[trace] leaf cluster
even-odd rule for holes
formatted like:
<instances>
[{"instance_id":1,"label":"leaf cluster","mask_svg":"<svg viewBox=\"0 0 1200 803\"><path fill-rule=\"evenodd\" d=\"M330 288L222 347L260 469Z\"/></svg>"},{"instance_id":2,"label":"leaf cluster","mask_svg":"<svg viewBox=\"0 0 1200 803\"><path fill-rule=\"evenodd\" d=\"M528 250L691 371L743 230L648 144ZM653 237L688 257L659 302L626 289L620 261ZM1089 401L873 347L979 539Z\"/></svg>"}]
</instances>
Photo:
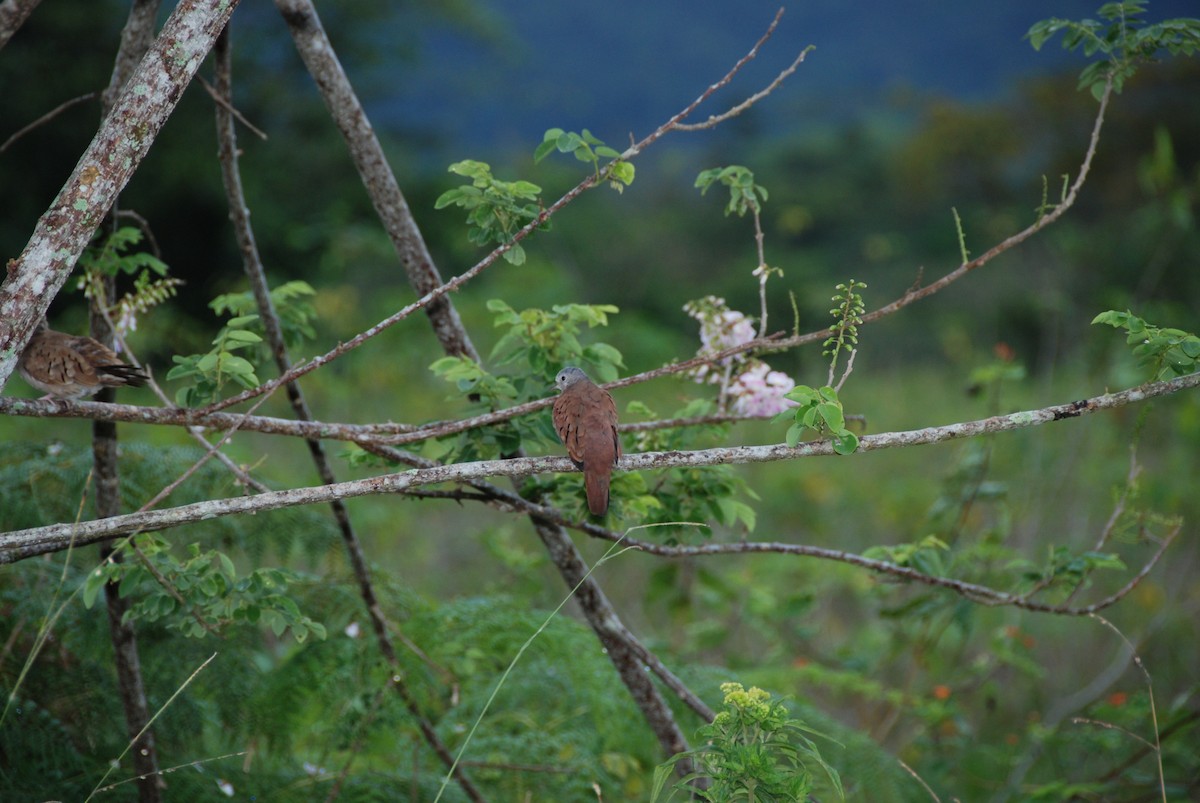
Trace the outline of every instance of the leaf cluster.
<instances>
[{"instance_id":1,"label":"leaf cluster","mask_svg":"<svg viewBox=\"0 0 1200 803\"><path fill-rule=\"evenodd\" d=\"M835 286L836 293L831 299L836 305L828 311L834 317L833 334L823 342L823 356L831 357L831 368L836 366L840 352L846 349L852 350L858 343L858 327L862 322L861 316L865 310L865 303L863 297L859 291L866 288L868 284L851 279L848 283L840 283Z\"/></svg>"},{"instance_id":2,"label":"leaf cluster","mask_svg":"<svg viewBox=\"0 0 1200 803\"><path fill-rule=\"evenodd\" d=\"M83 291L85 298L99 304L108 304L103 281L123 274L133 277L133 289L121 295L109 309L117 314L118 325L130 326L137 316L175 296L182 280L167 276L168 267L164 262L149 252L128 250L142 242L143 234L139 229L132 227L120 227L103 237L98 237L80 256L78 263L81 273L75 286Z\"/></svg>"},{"instance_id":3,"label":"leaf cluster","mask_svg":"<svg viewBox=\"0 0 1200 803\"><path fill-rule=\"evenodd\" d=\"M782 411L773 419L773 423L791 419L792 423L785 436L785 441L789 447L795 447L806 430L810 430L818 434L828 434L832 441L834 450L837 454L848 455L856 451L859 443L858 437L846 427L843 405L836 390L829 385L817 389L801 384L785 394L785 398L797 403L796 407Z\"/></svg>"},{"instance_id":4,"label":"leaf cluster","mask_svg":"<svg viewBox=\"0 0 1200 803\"><path fill-rule=\"evenodd\" d=\"M494 326L503 332L490 354L488 362L496 367L492 370L464 356L442 357L429 366L434 374L451 383L475 410L486 411L545 397L553 387L553 376L565 365L579 365L600 383L615 380L624 366L622 354L611 345L601 342L584 345L580 338L584 330L608 325L608 315L619 312L613 305L557 305L548 310L533 308L517 311L501 299L491 299L486 306L493 314ZM452 450L460 460L488 459L514 452L527 443L546 445L558 443L548 410L537 415L520 417L491 427L477 428L432 445L429 456L443 457Z\"/></svg>"},{"instance_id":5,"label":"leaf cluster","mask_svg":"<svg viewBox=\"0 0 1200 803\"><path fill-rule=\"evenodd\" d=\"M695 187L701 189L701 195L705 194L713 184L722 184L729 189L729 197L725 211L726 216L735 212L740 218L750 211L756 215L760 213L762 203L768 200L769 194L766 188L756 183L752 171L742 165L731 165L706 170L699 173L694 183Z\"/></svg>"},{"instance_id":6,"label":"leaf cluster","mask_svg":"<svg viewBox=\"0 0 1200 803\"><path fill-rule=\"evenodd\" d=\"M256 347L264 338L249 329L258 319L258 314L237 316L229 320L212 341L213 346L208 353L182 356L173 354L172 360L176 365L168 372L167 381L190 379L190 384L176 391L176 403L183 407L200 406L209 403L216 399L222 387L232 380L246 389L260 385L253 362L232 352Z\"/></svg>"},{"instance_id":7,"label":"leaf cluster","mask_svg":"<svg viewBox=\"0 0 1200 803\"><path fill-rule=\"evenodd\" d=\"M239 578L232 560L223 551L202 548L197 542L188 546L186 559L181 559L172 554L171 544L161 537L145 535L139 539L140 559L105 563L89 574L83 590L83 602L90 609L106 584L117 583L120 596L134 600L124 615L124 621L163 621L167 627L190 637L203 637L209 630L216 631L229 624L267 625L278 636L289 630L297 642L303 642L311 632L319 639L325 639L325 626L303 614L289 592L289 585L301 578L292 571L269 567L259 568ZM158 578L165 578L170 587L164 586Z\"/></svg>"},{"instance_id":8,"label":"leaf cluster","mask_svg":"<svg viewBox=\"0 0 1200 803\"><path fill-rule=\"evenodd\" d=\"M1100 7L1097 13L1101 20L1086 19L1078 21L1052 17L1034 24L1026 35L1035 50L1039 50L1045 42L1059 33L1063 33L1063 48L1070 50L1082 49L1084 56L1104 55L1107 59L1089 65L1080 75L1079 89L1087 88L1099 100L1106 84L1111 78L1115 92L1120 92L1126 80L1136 73L1138 65L1152 60L1161 49L1173 56L1190 56L1200 49L1200 19L1181 18L1148 24L1141 18L1145 12L1146 0L1126 0L1126 2L1110 2Z\"/></svg>"},{"instance_id":9,"label":"leaf cluster","mask_svg":"<svg viewBox=\"0 0 1200 803\"><path fill-rule=\"evenodd\" d=\"M1140 368L1149 369L1150 381L1168 379L1193 373L1200 368L1200 336L1175 328L1162 328L1151 324L1127 310L1123 312L1108 310L1093 318L1092 324L1105 324L1128 332L1127 343L1133 347L1132 352Z\"/></svg>"},{"instance_id":10,"label":"leaf cluster","mask_svg":"<svg viewBox=\"0 0 1200 803\"><path fill-rule=\"evenodd\" d=\"M286 344L293 349L299 347L307 340L316 339L316 332L313 325L318 315L311 299L317 294L308 282L293 279L270 290L270 298L280 324L281 332ZM249 290L239 293L224 294L215 298L209 305L217 315L230 314L236 317L256 315L258 311L257 301ZM265 334L260 325L258 331Z\"/></svg>"},{"instance_id":11,"label":"leaf cluster","mask_svg":"<svg viewBox=\"0 0 1200 803\"><path fill-rule=\"evenodd\" d=\"M139 250L130 252L129 250L141 242L144 236L139 229L132 227L119 227L106 236L99 237L79 256L78 265L87 273L95 273L102 276L115 277L121 274L135 275L145 270L163 277L168 273L166 264L149 252ZM82 276L80 280L81 286L85 280Z\"/></svg>"},{"instance_id":12,"label":"leaf cluster","mask_svg":"<svg viewBox=\"0 0 1200 803\"><path fill-rule=\"evenodd\" d=\"M596 137L586 128L580 133L564 131L560 128L551 128L545 132L542 143L534 150L534 163L539 163L554 151L573 154L578 161L591 164L597 182L607 180L612 188L620 192L635 179L635 167L632 163L620 160L621 154ZM612 159L602 170L599 161L601 157Z\"/></svg>"},{"instance_id":13,"label":"leaf cluster","mask_svg":"<svg viewBox=\"0 0 1200 803\"><path fill-rule=\"evenodd\" d=\"M471 184L448 190L440 195L435 202L435 210L454 205L467 210L468 240L476 245L505 244L523 227L539 219L541 212L540 187L527 181L502 181L493 177L489 163L472 160L463 160L453 164L448 168L450 172L471 179ZM519 243L513 243L503 255L510 264L519 265L525 262L525 251ZM550 220L544 220L537 228L544 231L550 229Z\"/></svg>"},{"instance_id":14,"label":"leaf cluster","mask_svg":"<svg viewBox=\"0 0 1200 803\"><path fill-rule=\"evenodd\" d=\"M677 755L656 769L652 801L658 800L676 764L685 757L695 760L696 770L675 784L665 800L670 800L678 790L711 803L730 803L741 800L767 803L803 800L814 790L812 768L821 768L840 798L845 799L840 777L836 770L823 760L818 749L807 734L821 735L790 715L784 703L772 699L769 693L756 687L745 690L741 683L731 682L720 686L725 695L722 709L710 724L698 729L698 738L706 743L703 747ZM708 788L697 788L688 784L699 779L709 779Z\"/></svg>"},{"instance_id":15,"label":"leaf cluster","mask_svg":"<svg viewBox=\"0 0 1200 803\"><path fill-rule=\"evenodd\" d=\"M265 350L265 330L254 295L247 291L220 295L207 305L218 315L233 314L231 318L212 341L212 348L205 354L173 355L174 366L167 375L168 380L189 379L190 383L176 391L176 402L181 406L200 406L214 401L223 386L232 381L244 388L252 388L260 384L256 369L268 356ZM271 290L270 297L286 343L294 348L316 335L313 325L317 313L310 299L316 292L307 282L296 280L287 282ZM249 350L248 357L233 352Z\"/></svg>"}]
</instances>

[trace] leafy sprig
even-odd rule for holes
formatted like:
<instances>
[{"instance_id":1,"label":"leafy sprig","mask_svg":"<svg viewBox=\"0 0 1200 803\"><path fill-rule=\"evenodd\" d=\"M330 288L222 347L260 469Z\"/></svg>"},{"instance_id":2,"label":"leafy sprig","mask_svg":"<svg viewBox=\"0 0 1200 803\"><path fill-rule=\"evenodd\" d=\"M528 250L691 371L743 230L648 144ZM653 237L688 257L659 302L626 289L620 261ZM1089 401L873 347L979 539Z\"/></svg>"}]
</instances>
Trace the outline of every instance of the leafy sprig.
<instances>
[{"instance_id":1,"label":"leafy sprig","mask_svg":"<svg viewBox=\"0 0 1200 803\"><path fill-rule=\"evenodd\" d=\"M858 291L866 288L867 284L852 279L847 283L840 283L835 286L836 293L831 299L835 305L829 312L835 319L832 335L824 341L822 355L830 358L830 385L833 380L840 354L846 350L853 351L858 342L858 327L862 322L861 316L865 310L865 304L862 296Z\"/></svg>"},{"instance_id":2,"label":"leafy sprig","mask_svg":"<svg viewBox=\"0 0 1200 803\"><path fill-rule=\"evenodd\" d=\"M448 171L471 179L472 183L446 191L435 202L435 210L453 205L468 210L468 240L478 245L509 243L518 230L539 218L541 207L539 200L541 187L526 181L500 181L493 176L487 163L471 160L464 160L451 164ZM513 265L523 264L526 256L520 243L514 243L502 256ZM545 220L538 226L538 230L549 230L551 221Z\"/></svg>"},{"instance_id":3,"label":"leafy sprig","mask_svg":"<svg viewBox=\"0 0 1200 803\"><path fill-rule=\"evenodd\" d=\"M149 252L131 249L141 243L144 234L135 227L121 227L95 242L81 254L78 263L82 271L77 286L91 302L107 305L104 280L124 274L133 277L133 289L121 294L107 310L114 317L114 324L121 335L136 328L136 320L139 315L175 296L182 280L167 276L168 267L164 262Z\"/></svg>"},{"instance_id":4,"label":"leafy sprig","mask_svg":"<svg viewBox=\"0 0 1200 803\"><path fill-rule=\"evenodd\" d=\"M213 346L208 353L182 356L173 354L172 360L176 364L167 375L167 380L190 379L192 383L176 391L176 403L182 406L198 406L206 404L214 400L223 386L232 381L246 388L253 388L260 384L254 363L232 352L247 349L252 349L262 342L262 337L248 329L258 319L258 315L244 315L229 320L212 341Z\"/></svg>"},{"instance_id":5,"label":"leafy sprig","mask_svg":"<svg viewBox=\"0 0 1200 803\"><path fill-rule=\"evenodd\" d=\"M785 436L788 447L795 447L806 430L810 430L819 434L827 434L831 438L834 451L838 454L847 455L857 450L859 443L858 437L846 427L844 408L836 390L829 385L817 389L799 384L783 397L795 402L799 405L784 411L777 415L772 423L788 420L793 421Z\"/></svg>"},{"instance_id":6,"label":"leafy sprig","mask_svg":"<svg viewBox=\"0 0 1200 803\"><path fill-rule=\"evenodd\" d=\"M139 549L146 563L132 560L105 563L90 573L84 586L83 599L86 606L91 608L104 585L111 582L119 584L119 595L134 600L124 615L124 621L159 621L189 637L203 637L208 628L216 629L231 623L269 626L278 637L288 630L301 643L311 634L322 640L326 634L324 626L303 614L288 592L288 586L300 578L295 573L277 568L260 568L239 578L232 560L222 552L191 544L185 560L172 555L170 542L156 535L146 535L139 541ZM156 576L165 578L172 588L163 587Z\"/></svg>"},{"instance_id":7,"label":"leafy sprig","mask_svg":"<svg viewBox=\"0 0 1200 803\"><path fill-rule=\"evenodd\" d=\"M303 280L289 281L270 290L270 296L279 320L283 337L289 347L296 348L306 340L315 339L316 333L313 325L318 315L311 300L316 294L314 288ZM240 293L223 294L214 299L209 305L217 315L229 313L237 317L256 314L258 310L257 302L250 290Z\"/></svg>"},{"instance_id":8,"label":"leafy sprig","mask_svg":"<svg viewBox=\"0 0 1200 803\"><path fill-rule=\"evenodd\" d=\"M634 164L620 159L621 154L596 137L586 128L580 133L566 131L560 128L552 128L545 131L542 143L534 150L534 163L539 163L552 152L571 153L578 160L592 165L597 182L607 180L612 188L620 192L634 181L635 173ZM600 162L601 157L613 160L601 169Z\"/></svg>"},{"instance_id":9,"label":"leafy sprig","mask_svg":"<svg viewBox=\"0 0 1200 803\"><path fill-rule=\"evenodd\" d=\"M1127 343L1131 346L1139 367L1149 369L1152 380L1162 380L1193 373L1200 368L1200 336L1175 328L1161 328L1150 323L1128 311L1121 312L1110 310L1101 313L1093 319L1092 324L1106 324L1128 332Z\"/></svg>"},{"instance_id":10,"label":"leafy sprig","mask_svg":"<svg viewBox=\"0 0 1200 803\"><path fill-rule=\"evenodd\" d=\"M172 357L175 365L167 375L167 380L192 379L191 384L176 391L176 402L182 406L199 406L213 401L222 387L232 380L246 389L259 385L256 368L268 355L258 347L264 344L264 330L253 295L248 292L220 295L208 305L217 314L234 314L212 341L213 346L207 353ZM308 299L316 293L308 283L296 280L288 282L271 290L270 295L286 342L293 348L316 335L313 325L317 311ZM232 353L249 349L248 358Z\"/></svg>"},{"instance_id":11,"label":"leafy sprig","mask_svg":"<svg viewBox=\"0 0 1200 803\"><path fill-rule=\"evenodd\" d=\"M1200 19L1180 18L1149 24L1141 18L1145 12L1146 0L1128 0L1124 2L1105 3L1097 12L1100 20L1086 19L1078 21L1056 18L1043 20L1033 25L1026 35L1035 50L1039 50L1045 42L1059 33L1063 34L1063 47L1069 50L1082 49L1084 56L1104 55L1105 59L1091 64L1082 71L1079 81L1079 89L1087 88L1099 100L1107 83L1111 79L1114 91L1120 93L1126 80L1134 75L1139 65L1152 60L1161 49L1171 54L1191 56L1200 49Z\"/></svg>"},{"instance_id":12,"label":"leafy sprig","mask_svg":"<svg viewBox=\"0 0 1200 803\"><path fill-rule=\"evenodd\" d=\"M845 799L839 773L824 760L808 734L823 736L791 716L785 705L760 688L745 689L740 683L730 682L720 685L724 695L723 708L710 724L699 729L698 738L705 746L675 756L655 770L651 801L658 801L675 766L682 759L691 758L697 769L676 783L665 800L670 800L677 791L711 803L731 803L735 801L805 801L814 789L813 768L821 768L838 796ZM710 780L708 787L700 790L689 783L702 777Z\"/></svg>"},{"instance_id":13,"label":"leafy sprig","mask_svg":"<svg viewBox=\"0 0 1200 803\"><path fill-rule=\"evenodd\" d=\"M729 198L725 210L726 216L735 212L740 218L748 212L759 213L761 209L761 203L768 200L769 194L766 188L755 183L753 172L740 164L703 170L696 178L694 186L700 189L703 196L713 184L722 184L729 189Z\"/></svg>"}]
</instances>

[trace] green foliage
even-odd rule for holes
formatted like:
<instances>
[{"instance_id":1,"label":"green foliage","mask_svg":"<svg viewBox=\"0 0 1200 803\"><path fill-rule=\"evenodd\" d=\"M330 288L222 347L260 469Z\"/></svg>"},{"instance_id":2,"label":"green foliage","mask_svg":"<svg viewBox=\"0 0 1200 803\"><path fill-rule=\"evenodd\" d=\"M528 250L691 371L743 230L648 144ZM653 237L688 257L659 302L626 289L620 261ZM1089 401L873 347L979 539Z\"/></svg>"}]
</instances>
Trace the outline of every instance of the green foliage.
<instances>
[{"instance_id":1,"label":"green foliage","mask_svg":"<svg viewBox=\"0 0 1200 803\"><path fill-rule=\"evenodd\" d=\"M1200 359L1200 336L1175 328L1160 328L1127 311L1123 312L1108 310L1093 318L1092 324L1102 323L1127 332L1127 343L1133 347L1132 352L1137 361L1138 367L1149 370L1151 380L1164 380L1193 373L1198 370Z\"/></svg>"},{"instance_id":2,"label":"green foliage","mask_svg":"<svg viewBox=\"0 0 1200 803\"><path fill-rule=\"evenodd\" d=\"M1115 92L1120 92L1126 80L1134 74L1140 64L1151 61L1161 49L1173 56L1192 56L1200 47L1200 19L1180 18L1149 24L1141 18L1145 12L1146 0L1129 0L1125 2L1105 3L1097 12L1101 20L1084 19L1080 21L1052 18L1035 23L1025 36L1038 51L1046 41L1062 31L1063 47L1069 50L1081 48L1086 57L1102 54L1107 59L1089 65L1080 75L1079 89L1088 88L1098 100L1102 95L1106 84L1111 78Z\"/></svg>"},{"instance_id":3,"label":"green foliage","mask_svg":"<svg viewBox=\"0 0 1200 803\"><path fill-rule=\"evenodd\" d=\"M785 436L785 441L789 447L795 447L805 431L810 430L819 434L829 434L836 454L849 455L858 449L859 438L846 427L842 403L834 387L826 386L817 389L799 384L783 396L799 405L783 411L775 417L774 422L793 420Z\"/></svg>"},{"instance_id":4,"label":"green foliage","mask_svg":"<svg viewBox=\"0 0 1200 803\"><path fill-rule=\"evenodd\" d=\"M502 300L492 298L486 306L494 314L494 326L505 331L492 350L491 357L497 364L527 366L538 376L550 380L564 364L576 364L583 368L599 383L615 381L619 376L618 369L625 367L620 352L608 344L600 343L583 346L578 338L584 328L591 329L608 325L608 315L618 313L618 307L609 304L590 305L576 304L556 305L549 310L529 309L518 312Z\"/></svg>"},{"instance_id":5,"label":"green foliage","mask_svg":"<svg viewBox=\"0 0 1200 803\"><path fill-rule=\"evenodd\" d=\"M192 383L176 391L176 403L183 407L200 406L214 401L222 387L231 380L246 388L252 388L260 384L253 363L245 358L234 354L237 350L252 349L262 342L262 337L249 329L258 319L257 313L231 318L213 340L213 347L208 353L183 356L173 355L172 359L175 365L168 373L167 380L190 379Z\"/></svg>"},{"instance_id":6,"label":"green foliage","mask_svg":"<svg viewBox=\"0 0 1200 803\"><path fill-rule=\"evenodd\" d=\"M175 296L181 280L167 276L167 265L152 254L145 251L128 251L141 242L143 236L139 228L121 227L91 245L79 256L78 265L82 272L76 287L83 290L85 297L94 302L107 303L102 280L123 275L133 276L133 287L131 291L121 294L108 311L115 314L117 327L123 332L134 328L137 316Z\"/></svg>"},{"instance_id":7,"label":"green foliage","mask_svg":"<svg viewBox=\"0 0 1200 803\"><path fill-rule=\"evenodd\" d=\"M865 309L865 303L862 296L858 291L867 287L866 283L852 279L847 283L840 283L835 286L836 293L831 300L837 305L828 312L834 317L833 334L824 341L822 355L830 357L831 374L835 371L840 353L845 349L853 350L858 342L858 326L862 323L861 316Z\"/></svg>"},{"instance_id":8,"label":"green foliage","mask_svg":"<svg viewBox=\"0 0 1200 803\"><path fill-rule=\"evenodd\" d=\"M641 488L644 495L631 501L630 514L639 516L642 523L703 522L713 521L723 526L746 532L753 531L757 523L756 509L742 499L758 500L758 497L742 475L728 466L707 467L672 467L659 472L648 488ZM725 442L729 433L729 424L700 424L691 426L643 431L634 436L634 448L638 451L687 451ZM710 537L710 529L691 526L661 526L647 530L648 537L661 539L670 544ZM717 409L711 401L697 398L671 414L668 418L694 418L713 415ZM657 417L645 403L635 402L629 405L628 412L653 419ZM627 476L622 474L614 477L614 487Z\"/></svg>"},{"instance_id":9,"label":"green foliage","mask_svg":"<svg viewBox=\"0 0 1200 803\"><path fill-rule=\"evenodd\" d=\"M572 153L577 160L591 164L597 181L608 180L611 187L620 192L634 180L635 168L632 163L621 161L619 152L603 143L587 129L583 129L582 133L567 132L560 128L551 128L545 132L543 142L535 149L534 158L535 163L539 163L548 155L556 150L561 153ZM601 170L599 163L601 157L608 158L613 160Z\"/></svg>"},{"instance_id":10,"label":"green foliage","mask_svg":"<svg viewBox=\"0 0 1200 803\"><path fill-rule=\"evenodd\" d=\"M502 181L494 178L487 163L471 160L464 160L450 165L449 171L470 179L473 183L443 192L435 201L435 210L453 205L467 210L468 236L469 241L481 246L491 243L508 244L517 232L525 226L539 219L541 208L539 197L542 189L527 181ZM514 243L503 255L506 260L516 266L525 262L525 251L519 243ZM537 228L544 231L550 229L550 221L540 222Z\"/></svg>"},{"instance_id":11,"label":"green foliage","mask_svg":"<svg viewBox=\"0 0 1200 803\"><path fill-rule=\"evenodd\" d=\"M949 549L948 545L937 536L929 535L916 542L893 545L880 545L869 548L863 552L863 557L889 562L898 566L913 568L925 574L933 576L943 576L946 570L944 555Z\"/></svg>"},{"instance_id":12,"label":"green foliage","mask_svg":"<svg viewBox=\"0 0 1200 803\"><path fill-rule=\"evenodd\" d=\"M733 165L725 167L715 168L702 171L695 180L694 186L701 189L702 196L714 183L720 183L729 189L729 198L725 211L726 216L735 212L739 217L744 216L748 210L757 216L761 211L761 204L768 200L769 194L765 187L755 183L753 172L741 165Z\"/></svg>"},{"instance_id":13,"label":"green foliage","mask_svg":"<svg viewBox=\"0 0 1200 803\"><path fill-rule=\"evenodd\" d=\"M93 272L104 276L115 277L123 273L132 276L147 271L164 277L167 272L167 265L149 252L141 251L126 253L132 247L139 244L143 238L142 231L133 227L122 227L103 237L99 244L93 243L80 256L78 264L87 272ZM80 278L81 289L84 280Z\"/></svg>"},{"instance_id":14,"label":"green foliage","mask_svg":"<svg viewBox=\"0 0 1200 803\"><path fill-rule=\"evenodd\" d=\"M318 316L312 300L316 292L310 284L300 279L283 283L270 291L272 305L279 320L281 331L286 344L293 349L300 347L305 341L315 339L316 333L313 324ZM251 290L238 293L222 294L208 304L217 315L230 314L236 318L256 316L258 312L258 305ZM265 337L265 331L259 318L250 322L257 332Z\"/></svg>"},{"instance_id":15,"label":"green foliage","mask_svg":"<svg viewBox=\"0 0 1200 803\"><path fill-rule=\"evenodd\" d=\"M190 637L201 637L231 624L267 625L277 637L289 630L297 642L303 642L311 632L319 639L325 639L325 626L302 614L294 599L288 595L289 585L300 579L296 573L278 568L260 568L239 579L233 562L223 551L202 548L197 542L189 545L187 558L182 560L171 553L171 544L161 537L144 535L139 538L137 559L105 563L89 574L83 590L83 602L90 609L106 583L118 583L120 596L135 600L125 614L125 621L153 622L162 620L167 627Z\"/></svg>"},{"instance_id":16,"label":"green foliage","mask_svg":"<svg viewBox=\"0 0 1200 803\"><path fill-rule=\"evenodd\" d=\"M608 325L608 315L618 312L613 305L557 305L549 310L530 308L519 312L502 300L492 299L487 303L496 327L504 331L488 359L498 368L509 368L508 374L495 373L466 357L443 357L430 364L430 371L453 384L473 409L481 412L545 397L553 388L553 376L565 365L572 364L584 368L598 383L615 380L624 366L620 351L602 342L584 345L579 338L584 330ZM558 445L548 410L538 415L520 417L493 427L477 428L431 446L430 456L445 457L451 449L458 460L492 459L502 454L511 453L527 444Z\"/></svg>"},{"instance_id":17,"label":"green foliage","mask_svg":"<svg viewBox=\"0 0 1200 803\"><path fill-rule=\"evenodd\" d=\"M176 402L181 406L200 406L214 401L225 384L232 381L247 389L260 385L255 366L270 358L266 350L265 331L252 292L219 295L208 305L218 315L229 314L234 315L212 341L213 346L207 353L172 357L175 365L167 375L167 380L190 379L191 383L176 391ZM271 290L270 295L285 341L292 349L315 337L314 323L316 311L310 299L316 292L307 282L297 280L287 282ZM232 352L248 349L252 351L251 360Z\"/></svg>"},{"instance_id":18,"label":"green foliage","mask_svg":"<svg viewBox=\"0 0 1200 803\"><path fill-rule=\"evenodd\" d=\"M805 734L820 735L790 715L783 702L772 701L769 693L754 686L746 691L740 683L731 682L720 685L724 694L723 709L717 713L712 723L699 729L697 737L705 743L703 747L677 755L656 770L652 801L658 800L677 763L687 757L695 762L696 770L674 785L667 801L680 791L711 803L731 803L739 800L782 803L803 800L814 790L813 768L823 770L838 798L845 798L838 772L823 760L816 746ZM707 788L690 787L689 782L704 778L710 782Z\"/></svg>"},{"instance_id":19,"label":"green foliage","mask_svg":"<svg viewBox=\"0 0 1200 803\"><path fill-rule=\"evenodd\" d=\"M1040 568L1023 561L1015 561L1010 564L1011 569L1024 569L1024 579L1028 588L1041 590L1060 589L1064 591L1064 597L1082 587L1093 572L1100 569L1126 571L1128 567L1118 554L1090 550L1077 553L1065 546L1055 545L1047 548L1048 556L1045 564Z\"/></svg>"}]
</instances>

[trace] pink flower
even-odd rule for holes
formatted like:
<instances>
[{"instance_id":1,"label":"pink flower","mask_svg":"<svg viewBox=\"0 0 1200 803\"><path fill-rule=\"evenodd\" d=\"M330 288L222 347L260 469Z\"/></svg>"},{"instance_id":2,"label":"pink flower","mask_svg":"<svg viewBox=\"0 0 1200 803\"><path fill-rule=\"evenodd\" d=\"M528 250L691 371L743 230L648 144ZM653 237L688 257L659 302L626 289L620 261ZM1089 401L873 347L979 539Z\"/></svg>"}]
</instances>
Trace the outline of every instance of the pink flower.
<instances>
[{"instance_id":1,"label":"pink flower","mask_svg":"<svg viewBox=\"0 0 1200 803\"><path fill-rule=\"evenodd\" d=\"M777 414L790 407L796 406L796 402L783 398L794 386L794 381L785 373L778 371L772 371L765 362L756 361L735 378L729 389L730 395L733 399L733 410L739 414L756 417L765 417Z\"/></svg>"}]
</instances>

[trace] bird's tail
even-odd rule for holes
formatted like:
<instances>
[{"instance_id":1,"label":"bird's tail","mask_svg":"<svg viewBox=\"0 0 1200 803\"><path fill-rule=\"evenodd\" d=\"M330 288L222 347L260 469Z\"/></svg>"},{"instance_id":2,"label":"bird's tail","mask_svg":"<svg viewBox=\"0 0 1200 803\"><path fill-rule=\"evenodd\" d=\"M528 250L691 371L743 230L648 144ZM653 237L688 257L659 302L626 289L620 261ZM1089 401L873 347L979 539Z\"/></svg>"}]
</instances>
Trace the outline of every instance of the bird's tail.
<instances>
[{"instance_id":1,"label":"bird's tail","mask_svg":"<svg viewBox=\"0 0 1200 803\"><path fill-rule=\"evenodd\" d=\"M108 385L128 385L136 387L144 386L148 380L148 376L138 367L126 364L112 364L99 367L99 372L113 378L111 381L101 383Z\"/></svg>"},{"instance_id":2,"label":"bird's tail","mask_svg":"<svg viewBox=\"0 0 1200 803\"><path fill-rule=\"evenodd\" d=\"M588 506L591 513L596 516L604 516L608 509L610 494L610 484L611 470L589 471L585 472L585 486L588 502Z\"/></svg>"}]
</instances>

